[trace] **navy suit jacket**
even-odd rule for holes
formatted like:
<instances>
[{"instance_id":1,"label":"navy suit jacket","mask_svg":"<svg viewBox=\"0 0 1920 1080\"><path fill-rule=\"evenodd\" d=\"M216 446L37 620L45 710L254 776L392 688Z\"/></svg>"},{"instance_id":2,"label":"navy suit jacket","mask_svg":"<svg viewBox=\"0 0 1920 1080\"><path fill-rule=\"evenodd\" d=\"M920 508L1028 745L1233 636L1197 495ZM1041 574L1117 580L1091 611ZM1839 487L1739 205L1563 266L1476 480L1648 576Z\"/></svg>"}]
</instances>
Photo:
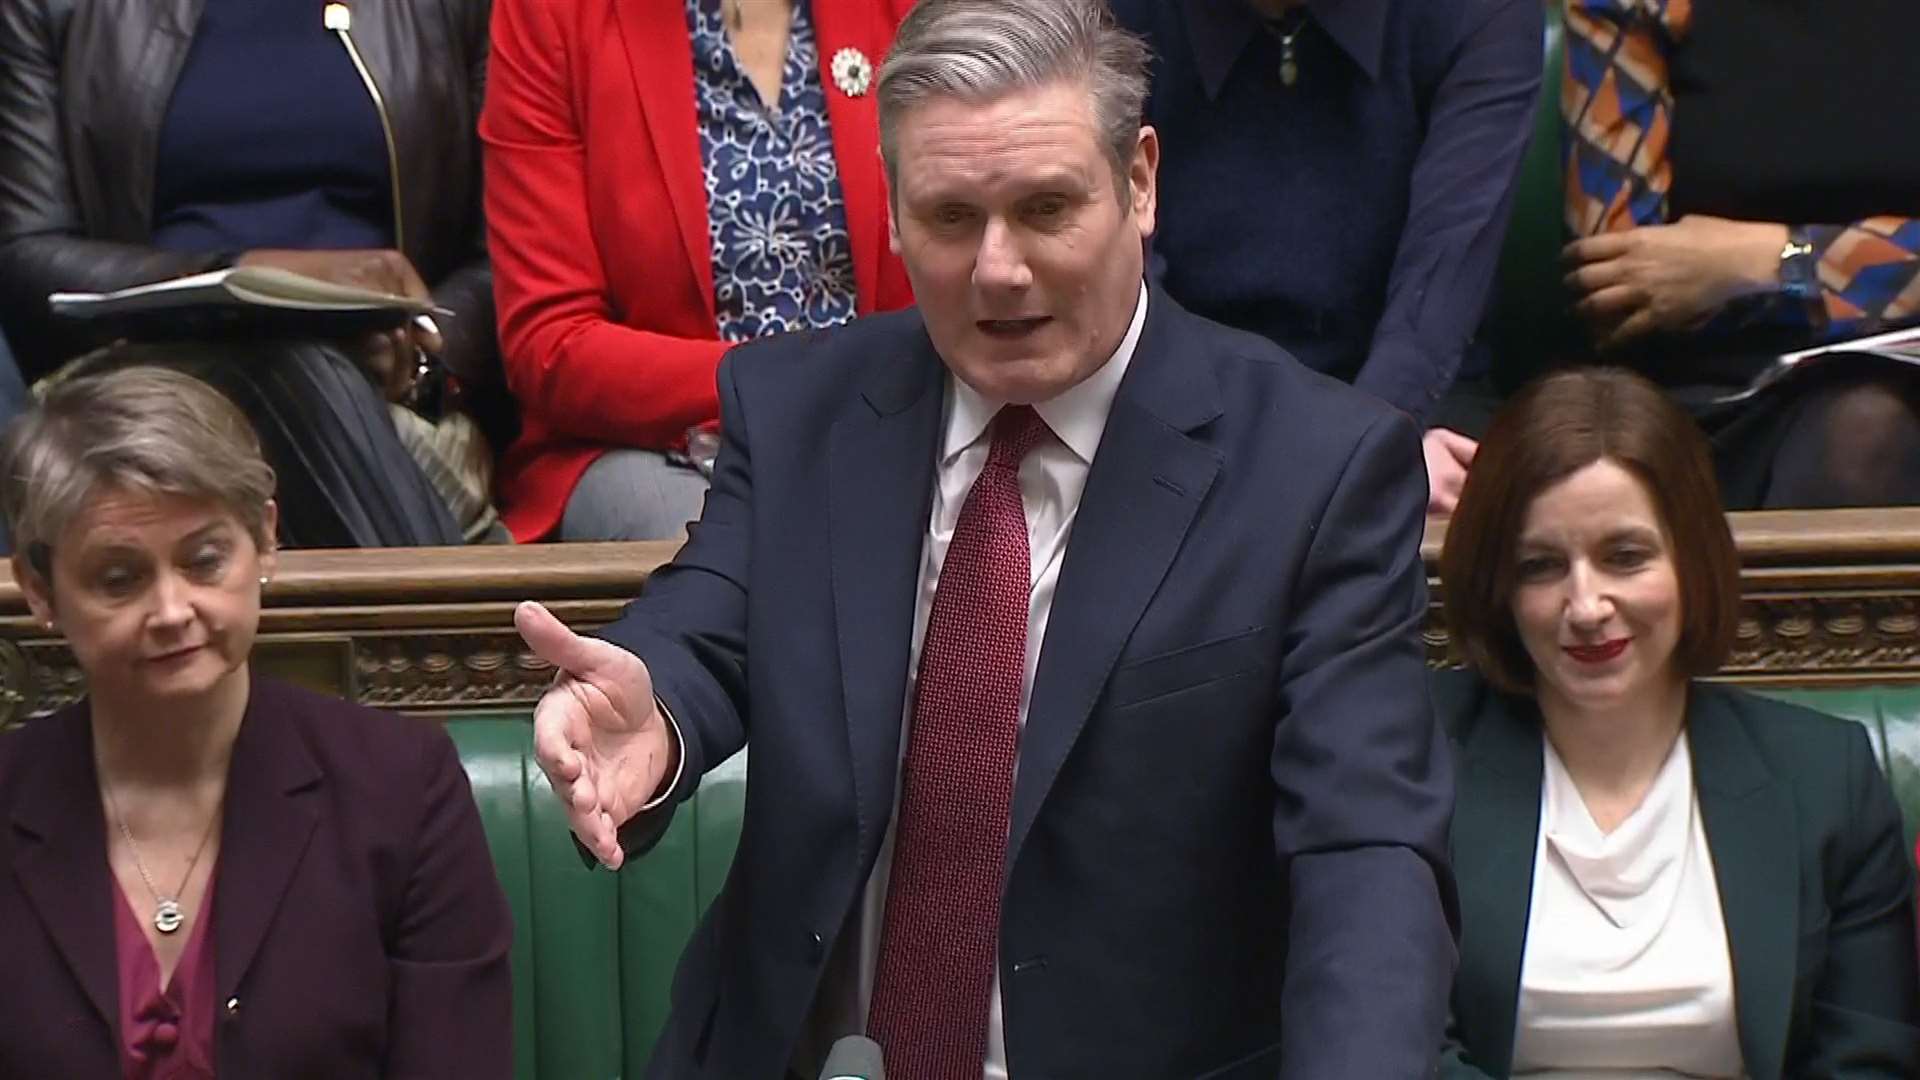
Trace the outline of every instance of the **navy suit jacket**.
<instances>
[{"instance_id":1,"label":"navy suit jacket","mask_svg":"<svg viewBox=\"0 0 1920 1080\"><path fill-rule=\"evenodd\" d=\"M221 1077L330 1080L353 1078L504 1078L511 1075L510 913L496 877L467 781L448 735L431 722L405 719L257 677L232 755L214 889L215 1071ZM7 1003L0 1010L0 1077L120 1077L113 888L85 702L0 737L0 950L8 975Z\"/></svg>"},{"instance_id":2,"label":"navy suit jacket","mask_svg":"<svg viewBox=\"0 0 1920 1080\"><path fill-rule=\"evenodd\" d=\"M1426 495L1416 429L1393 409L1300 365L1269 342L1192 316L1155 290L1135 356L1114 401L1062 565L1019 751L999 938L1005 1038L1012 1074L1033 1077L1414 1077L1431 1072L1453 966L1453 889L1444 854L1452 791L1448 753L1428 702L1419 629L1426 601L1419 546ZM682 957L670 1018L650 1068L652 1077L779 1077L803 1028L829 951L851 925L893 809L915 596L947 379L915 310L738 347L720 369L723 445L703 515L683 549L604 636L643 657L683 734L688 795L700 775L753 739L742 839L728 881ZM641 852L666 825L659 811L628 823L622 841Z\"/></svg>"}]
</instances>

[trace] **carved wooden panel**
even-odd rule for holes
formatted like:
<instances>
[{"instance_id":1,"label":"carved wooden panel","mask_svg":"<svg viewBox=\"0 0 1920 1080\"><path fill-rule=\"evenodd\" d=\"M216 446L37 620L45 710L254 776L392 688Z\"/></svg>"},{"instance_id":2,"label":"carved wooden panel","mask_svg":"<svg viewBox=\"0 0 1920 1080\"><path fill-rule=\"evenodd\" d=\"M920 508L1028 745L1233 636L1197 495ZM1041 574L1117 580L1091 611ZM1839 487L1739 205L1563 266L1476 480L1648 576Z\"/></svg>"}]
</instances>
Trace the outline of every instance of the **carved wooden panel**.
<instances>
[{"instance_id":1,"label":"carved wooden panel","mask_svg":"<svg viewBox=\"0 0 1920 1080\"><path fill-rule=\"evenodd\" d=\"M610 621L675 549L671 543L284 552L276 579L266 591L255 660L262 670L372 705L428 714L526 706L551 680L552 670L526 650L511 625L517 601L539 599L571 626L588 629ZM1742 555L1745 616L1725 678L1787 684L1920 681L1920 509L1739 514L1731 516ZM57 708L84 694L84 681L64 643L30 618L12 577L0 570L0 725ZM1426 640L1431 663L1447 663L1447 633L1439 607L1440 583L1435 580ZM1436 519L1422 548L1430 569L1436 564L1446 525Z\"/></svg>"},{"instance_id":2,"label":"carved wooden panel","mask_svg":"<svg viewBox=\"0 0 1920 1080\"><path fill-rule=\"evenodd\" d=\"M276 578L266 591L254 659L260 671L379 707L429 714L527 706L552 679L552 669L528 650L512 627L513 609L521 599L538 599L577 630L610 622L655 568L671 557L676 545L648 543L359 551L299 551L282 553ZM10 575L0 574L0 725L52 711L79 699L86 692L81 672L64 642L31 619Z\"/></svg>"}]
</instances>

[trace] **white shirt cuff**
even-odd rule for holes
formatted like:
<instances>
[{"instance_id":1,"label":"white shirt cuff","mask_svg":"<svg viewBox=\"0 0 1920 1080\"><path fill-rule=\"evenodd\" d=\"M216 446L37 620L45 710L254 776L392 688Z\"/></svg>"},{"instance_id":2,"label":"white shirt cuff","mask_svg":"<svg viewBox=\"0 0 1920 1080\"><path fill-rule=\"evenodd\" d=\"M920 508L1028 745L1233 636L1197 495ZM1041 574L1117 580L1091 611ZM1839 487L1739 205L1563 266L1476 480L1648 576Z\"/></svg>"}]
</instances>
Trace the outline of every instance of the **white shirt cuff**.
<instances>
[{"instance_id":1,"label":"white shirt cuff","mask_svg":"<svg viewBox=\"0 0 1920 1080\"><path fill-rule=\"evenodd\" d=\"M669 707L656 694L654 702L668 726L676 751L676 769L672 781L661 790L656 796L639 808L636 814L643 814L667 804L674 796L681 784L685 771L687 752L681 730Z\"/></svg>"}]
</instances>

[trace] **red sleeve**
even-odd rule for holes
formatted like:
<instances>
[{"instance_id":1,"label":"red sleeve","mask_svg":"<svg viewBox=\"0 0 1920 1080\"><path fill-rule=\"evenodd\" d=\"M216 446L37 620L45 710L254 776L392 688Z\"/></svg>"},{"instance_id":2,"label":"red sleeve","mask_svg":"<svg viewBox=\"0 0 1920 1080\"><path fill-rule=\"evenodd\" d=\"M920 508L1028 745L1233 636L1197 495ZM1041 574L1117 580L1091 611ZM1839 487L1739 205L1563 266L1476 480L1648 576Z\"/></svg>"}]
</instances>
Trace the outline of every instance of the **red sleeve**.
<instances>
[{"instance_id":1,"label":"red sleeve","mask_svg":"<svg viewBox=\"0 0 1920 1080\"><path fill-rule=\"evenodd\" d=\"M678 440L688 427L717 417L715 373L727 342L673 336L621 324L615 317L607 276L588 218L588 178L573 85L578 49L584 46L555 16L572 6L550 0L495 0L487 94L479 129L485 148L485 200L506 377L523 410L558 434L617 445L662 448Z\"/></svg>"}]
</instances>

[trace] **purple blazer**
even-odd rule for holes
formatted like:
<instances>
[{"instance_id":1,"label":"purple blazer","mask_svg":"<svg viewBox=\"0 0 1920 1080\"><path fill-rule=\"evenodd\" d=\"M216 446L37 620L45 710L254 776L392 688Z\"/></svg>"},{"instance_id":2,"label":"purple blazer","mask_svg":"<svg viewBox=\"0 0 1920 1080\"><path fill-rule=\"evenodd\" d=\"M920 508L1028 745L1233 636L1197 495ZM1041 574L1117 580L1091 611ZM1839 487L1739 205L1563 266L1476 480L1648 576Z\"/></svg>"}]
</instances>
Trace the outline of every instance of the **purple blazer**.
<instances>
[{"instance_id":1,"label":"purple blazer","mask_svg":"<svg viewBox=\"0 0 1920 1080\"><path fill-rule=\"evenodd\" d=\"M506 1077L511 1073L510 913L493 868L471 791L451 741L437 725L387 714L257 677L232 757L215 887L216 1074L227 1078ZM120 1072L111 876L90 738L88 705L84 702L0 737L0 954L7 968L6 1006L0 1009L0 1076L118 1077Z\"/></svg>"}]
</instances>

